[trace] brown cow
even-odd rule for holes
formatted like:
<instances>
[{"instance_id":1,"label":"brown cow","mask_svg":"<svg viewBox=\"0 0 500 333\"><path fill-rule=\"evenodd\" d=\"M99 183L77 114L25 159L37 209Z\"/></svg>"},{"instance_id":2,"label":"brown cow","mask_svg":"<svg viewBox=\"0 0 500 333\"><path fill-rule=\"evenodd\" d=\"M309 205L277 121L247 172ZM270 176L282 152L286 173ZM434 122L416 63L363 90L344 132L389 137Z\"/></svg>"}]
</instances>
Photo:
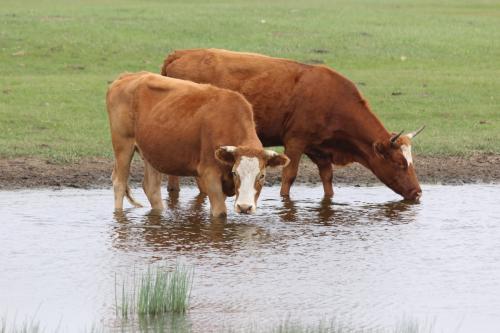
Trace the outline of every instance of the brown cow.
<instances>
[{"instance_id":1,"label":"brown cow","mask_svg":"<svg viewBox=\"0 0 500 333\"><path fill-rule=\"evenodd\" d=\"M193 49L176 51L166 57L162 70L162 75L189 80L200 83L208 83L242 93L253 106L258 135L264 146L272 146L283 145L291 162L283 171L281 194L287 195L296 176L301 155L305 153L318 167L326 196L333 196L332 182L333 174L332 164L341 165L357 162L368 168L384 183L406 199L415 200L422 196L411 156L411 140L419 131L404 135L395 135L388 132L370 108L356 87L351 81L327 67L302 64L297 62L250 53L242 53L216 49ZM178 187L178 179L172 178L169 182L170 186Z\"/></svg>"},{"instance_id":2,"label":"brown cow","mask_svg":"<svg viewBox=\"0 0 500 333\"><path fill-rule=\"evenodd\" d=\"M162 210L163 206L160 190L162 173L180 176L193 176L198 177L200 187L208 194L211 206L211 211L214 216L222 216L226 214L225 197L236 194L235 209L237 213L253 213L264 181L266 166L286 165L289 160L285 155L264 149L256 134L252 108L242 95L233 91L171 78L147 72L124 74L110 85L107 95L107 104L115 161L112 177L115 196L115 209L122 209L125 194L133 205L139 205L130 195L130 191L127 183L131 160L136 148L144 159L145 169L143 188L153 208Z\"/></svg>"}]
</instances>

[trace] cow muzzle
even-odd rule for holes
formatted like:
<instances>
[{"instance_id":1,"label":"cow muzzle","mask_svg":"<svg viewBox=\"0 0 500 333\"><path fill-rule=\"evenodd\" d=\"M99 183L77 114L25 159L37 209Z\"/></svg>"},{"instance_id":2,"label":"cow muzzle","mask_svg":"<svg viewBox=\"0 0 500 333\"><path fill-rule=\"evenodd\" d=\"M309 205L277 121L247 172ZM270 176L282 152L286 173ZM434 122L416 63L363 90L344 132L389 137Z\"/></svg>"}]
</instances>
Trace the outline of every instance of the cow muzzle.
<instances>
[{"instance_id":1,"label":"cow muzzle","mask_svg":"<svg viewBox=\"0 0 500 333\"><path fill-rule=\"evenodd\" d=\"M422 193L421 189L416 189L403 196L405 200L414 201L419 201L422 195Z\"/></svg>"},{"instance_id":2,"label":"cow muzzle","mask_svg":"<svg viewBox=\"0 0 500 333\"><path fill-rule=\"evenodd\" d=\"M256 210L255 205L249 204L241 204L237 203L236 205L235 203L235 210L237 213L244 214L251 214L255 213Z\"/></svg>"}]
</instances>

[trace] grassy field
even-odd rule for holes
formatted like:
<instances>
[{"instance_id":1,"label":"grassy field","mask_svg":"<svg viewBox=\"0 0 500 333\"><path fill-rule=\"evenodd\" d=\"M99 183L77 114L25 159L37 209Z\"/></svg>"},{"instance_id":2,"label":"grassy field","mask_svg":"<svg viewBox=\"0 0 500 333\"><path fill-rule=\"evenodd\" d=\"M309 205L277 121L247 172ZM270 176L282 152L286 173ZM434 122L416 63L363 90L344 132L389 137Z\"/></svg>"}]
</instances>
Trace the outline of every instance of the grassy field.
<instances>
[{"instance_id":1,"label":"grassy field","mask_svg":"<svg viewBox=\"0 0 500 333\"><path fill-rule=\"evenodd\" d=\"M413 130L425 123L428 127L415 144L416 152L429 155L441 154L452 155L480 152L500 152L500 2L448 0L439 2L423 0L299 1L77 1L21 1L3 0L0 9L0 157L36 156L57 161L73 161L83 157L112 157L104 100L107 84L121 72L143 70L158 72L165 55L177 48L214 47L257 52L309 62L322 62L340 71L356 82L390 131Z\"/></svg>"}]
</instances>

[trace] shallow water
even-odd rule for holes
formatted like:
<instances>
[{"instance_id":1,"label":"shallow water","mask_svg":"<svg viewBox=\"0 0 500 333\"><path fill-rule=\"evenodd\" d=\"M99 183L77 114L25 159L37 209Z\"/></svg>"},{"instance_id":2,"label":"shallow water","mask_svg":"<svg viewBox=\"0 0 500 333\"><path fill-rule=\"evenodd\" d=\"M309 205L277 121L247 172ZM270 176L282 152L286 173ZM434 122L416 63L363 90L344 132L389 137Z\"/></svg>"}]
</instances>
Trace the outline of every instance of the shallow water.
<instances>
[{"instance_id":1,"label":"shallow water","mask_svg":"<svg viewBox=\"0 0 500 333\"><path fill-rule=\"evenodd\" d=\"M113 214L112 190L46 190L0 191L0 313L20 319L36 317L44 328L81 332L95 324L111 327L115 326L114 299L115 279L131 279L134 273L154 264L171 267L179 262L195 267L191 306L187 319L197 332L217 332L223 327L245 328L251 325L271 326L290 316L307 324L334 317L356 328L388 328L405 318L421 322L434 322L435 332L499 332L500 321L500 185L469 185L465 186L424 186L424 195L420 204L408 204L384 187L339 187L333 201L322 199L322 189L296 186L291 200L280 199L278 187L264 188L256 215L249 216L229 214L227 221L209 219L208 200L199 199L195 188L183 188L180 197L167 199L169 210L158 216L146 208L125 210L122 214ZM135 189L136 195L143 203L147 202L140 189Z\"/></svg>"}]
</instances>

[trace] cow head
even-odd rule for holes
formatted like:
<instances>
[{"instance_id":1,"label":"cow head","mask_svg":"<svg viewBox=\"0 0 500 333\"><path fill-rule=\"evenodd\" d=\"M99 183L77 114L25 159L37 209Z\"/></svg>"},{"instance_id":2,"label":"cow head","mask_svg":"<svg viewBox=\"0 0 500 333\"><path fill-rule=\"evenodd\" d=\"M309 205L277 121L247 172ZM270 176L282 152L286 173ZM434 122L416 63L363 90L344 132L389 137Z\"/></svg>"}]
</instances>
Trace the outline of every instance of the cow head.
<instances>
[{"instance_id":1,"label":"cow head","mask_svg":"<svg viewBox=\"0 0 500 333\"><path fill-rule=\"evenodd\" d=\"M373 143L373 149L374 153L372 158L368 162L371 169L380 180L397 193L401 195L407 200L418 200L421 196L422 192L417 178L411 152L411 139L421 132L425 126L422 126L419 130L403 135L403 131L398 134L393 134L389 139Z\"/></svg>"},{"instance_id":2,"label":"cow head","mask_svg":"<svg viewBox=\"0 0 500 333\"><path fill-rule=\"evenodd\" d=\"M257 200L260 194L265 179L266 167L286 166L289 162L288 157L283 154L279 154L271 150L257 149L244 147L226 146L222 146L216 150L215 155L218 161L230 166L235 186L235 211L238 213L254 213L256 210Z\"/></svg>"}]
</instances>

